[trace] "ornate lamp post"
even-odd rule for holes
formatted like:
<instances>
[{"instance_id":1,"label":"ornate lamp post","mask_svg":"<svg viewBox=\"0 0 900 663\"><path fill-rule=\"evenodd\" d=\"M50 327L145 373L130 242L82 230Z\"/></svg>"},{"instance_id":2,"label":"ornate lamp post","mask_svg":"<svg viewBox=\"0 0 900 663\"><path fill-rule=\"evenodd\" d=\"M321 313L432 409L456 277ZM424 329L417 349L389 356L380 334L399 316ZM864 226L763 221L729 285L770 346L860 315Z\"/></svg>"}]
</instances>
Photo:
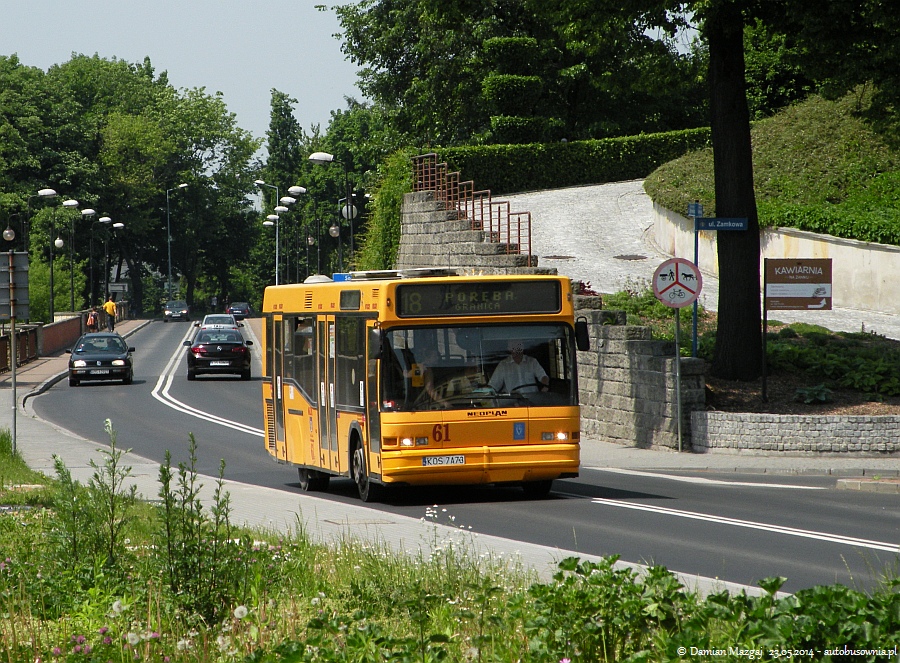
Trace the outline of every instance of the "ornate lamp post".
<instances>
[{"instance_id":1,"label":"ornate lamp post","mask_svg":"<svg viewBox=\"0 0 900 663\"><path fill-rule=\"evenodd\" d=\"M319 165L326 165L332 163L338 163L343 168L345 186L346 204L341 211L343 217L349 221L350 239L350 251L352 256L354 249L354 243L353 220L356 215L356 211L351 202L352 197L347 166L344 162L336 160L333 154L325 152L315 152L308 157L310 162Z\"/></svg>"}]
</instances>

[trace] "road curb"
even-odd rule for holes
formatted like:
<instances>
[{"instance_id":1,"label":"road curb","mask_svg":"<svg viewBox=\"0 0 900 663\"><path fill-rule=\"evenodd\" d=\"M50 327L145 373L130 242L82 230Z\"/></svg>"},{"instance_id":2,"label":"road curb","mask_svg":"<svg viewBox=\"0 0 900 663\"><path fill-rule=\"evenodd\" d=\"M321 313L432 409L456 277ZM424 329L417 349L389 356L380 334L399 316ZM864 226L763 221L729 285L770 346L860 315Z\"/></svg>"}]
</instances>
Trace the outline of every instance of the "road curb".
<instances>
[{"instance_id":1,"label":"road curb","mask_svg":"<svg viewBox=\"0 0 900 663\"><path fill-rule=\"evenodd\" d=\"M852 478L842 478L837 481L837 489L844 490L856 490L864 492L870 492L890 494L900 494L900 479L896 478L864 477L854 477Z\"/></svg>"}]
</instances>

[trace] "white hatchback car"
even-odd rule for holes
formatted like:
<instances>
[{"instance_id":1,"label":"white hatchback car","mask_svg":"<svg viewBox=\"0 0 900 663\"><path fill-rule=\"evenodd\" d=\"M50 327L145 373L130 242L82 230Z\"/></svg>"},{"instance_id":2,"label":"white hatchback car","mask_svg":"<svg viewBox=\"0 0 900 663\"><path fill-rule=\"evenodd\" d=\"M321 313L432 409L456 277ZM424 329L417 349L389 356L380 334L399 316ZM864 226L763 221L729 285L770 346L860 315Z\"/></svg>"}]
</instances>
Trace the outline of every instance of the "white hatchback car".
<instances>
[{"instance_id":1,"label":"white hatchback car","mask_svg":"<svg viewBox=\"0 0 900 663\"><path fill-rule=\"evenodd\" d=\"M229 329L236 330L244 325L237 321L233 315L229 314L209 314L204 317L202 321L194 323L194 326L204 329Z\"/></svg>"}]
</instances>

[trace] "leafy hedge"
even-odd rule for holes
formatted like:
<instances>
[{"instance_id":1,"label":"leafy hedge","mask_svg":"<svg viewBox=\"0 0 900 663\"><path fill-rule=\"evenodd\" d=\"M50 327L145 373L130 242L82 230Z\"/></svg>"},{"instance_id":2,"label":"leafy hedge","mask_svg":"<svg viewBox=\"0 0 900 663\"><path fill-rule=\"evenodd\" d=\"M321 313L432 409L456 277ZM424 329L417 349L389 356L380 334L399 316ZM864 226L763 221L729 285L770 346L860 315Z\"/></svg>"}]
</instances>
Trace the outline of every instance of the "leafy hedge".
<instances>
[{"instance_id":1,"label":"leafy hedge","mask_svg":"<svg viewBox=\"0 0 900 663\"><path fill-rule=\"evenodd\" d=\"M610 182L644 178L659 166L688 152L708 146L710 142L709 128L696 129L598 140L516 145L467 146L440 150L439 155L455 170L459 171L463 180L473 180L477 190L489 189L494 195Z\"/></svg>"},{"instance_id":2,"label":"leafy hedge","mask_svg":"<svg viewBox=\"0 0 900 663\"><path fill-rule=\"evenodd\" d=\"M602 140L518 145L500 145L454 148L439 150L439 156L449 164L451 170L459 170L463 180L474 180L476 190L489 189L495 195L520 191L557 188L643 178L659 165L689 151L708 146L710 139L709 129L690 130ZM412 156L428 151L405 147L387 159L380 165L366 235L357 254L356 269L388 269L393 267L400 241L400 211L404 194L412 190Z\"/></svg>"},{"instance_id":3,"label":"leafy hedge","mask_svg":"<svg viewBox=\"0 0 900 663\"><path fill-rule=\"evenodd\" d=\"M367 230L356 256L355 269L368 270L389 269L393 267L399 247L400 235L400 215L404 194L413 190L411 158L420 152L413 148L407 148L394 153L379 165L376 182L374 199L370 204L371 213L367 225Z\"/></svg>"}]
</instances>

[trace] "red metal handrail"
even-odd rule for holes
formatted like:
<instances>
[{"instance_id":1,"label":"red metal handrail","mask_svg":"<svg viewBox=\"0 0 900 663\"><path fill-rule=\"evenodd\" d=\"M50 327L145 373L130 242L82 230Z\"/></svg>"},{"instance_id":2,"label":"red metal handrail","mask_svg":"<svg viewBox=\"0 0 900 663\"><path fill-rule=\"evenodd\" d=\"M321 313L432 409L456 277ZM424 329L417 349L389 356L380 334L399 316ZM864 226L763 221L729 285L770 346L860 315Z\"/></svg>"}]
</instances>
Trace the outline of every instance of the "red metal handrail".
<instances>
[{"instance_id":1,"label":"red metal handrail","mask_svg":"<svg viewBox=\"0 0 900 663\"><path fill-rule=\"evenodd\" d=\"M437 153L429 153L413 157L414 181L414 192L434 191L436 200L444 203L447 209L456 211L459 219L468 219L472 230L485 230L485 242L505 244L506 253L527 254L529 266L533 263L531 251L531 212L512 212L509 201L493 201L489 190L476 191L473 180L461 181L459 171L450 171L447 163L439 162Z\"/></svg>"}]
</instances>

